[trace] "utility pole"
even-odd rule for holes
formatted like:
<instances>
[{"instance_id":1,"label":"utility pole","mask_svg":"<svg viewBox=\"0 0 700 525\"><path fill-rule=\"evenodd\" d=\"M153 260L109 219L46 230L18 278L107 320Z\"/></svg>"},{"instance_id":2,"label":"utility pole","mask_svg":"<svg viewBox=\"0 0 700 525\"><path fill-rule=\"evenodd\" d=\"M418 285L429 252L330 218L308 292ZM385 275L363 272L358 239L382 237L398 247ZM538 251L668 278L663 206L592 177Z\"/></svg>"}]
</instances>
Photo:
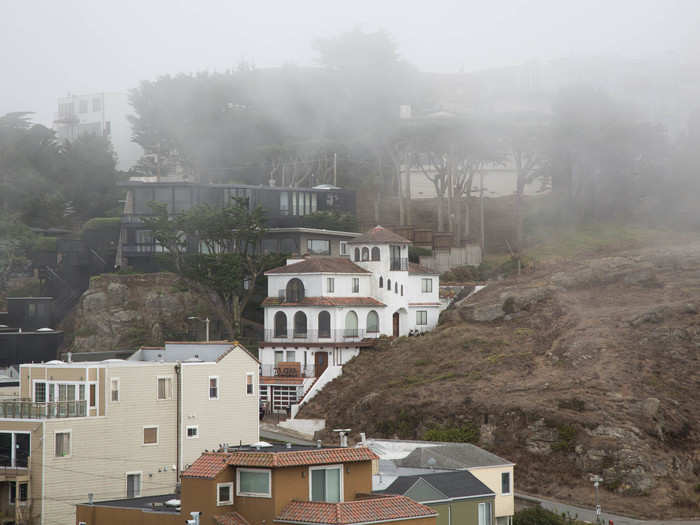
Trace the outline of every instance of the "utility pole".
<instances>
[{"instance_id":1,"label":"utility pole","mask_svg":"<svg viewBox=\"0 0 700 525\"><path fill-rule=\"evenodd\" d=\"M483 260L485 252L485 235L484 212L484 179L483 170L480 173L480 231L481 243L480 241L481 249L481 255Z\"/></svg>"},{"instance_id":2,"label":"utility pole","mask_svg":"<svg viewBox=\"0 0 700 525\"><path fill-rule=\"evenodd\" d=\"M590 479L593 481L595 490L595 505L596 519L596 523L601 523L601 506L599 503L599 483L603 481L603 478L597 475L593 475Z\"/></svg>"},{"instance_id":3,"label":"utility pole","mask_svg":"<svg viewBox=\"0 0 700 525\"><path fill-rule=\"evenodd\" d=\"M337 186L337 153L334 152L333 157L333 164L334 186Z\"/></svg>"}]
</instances>

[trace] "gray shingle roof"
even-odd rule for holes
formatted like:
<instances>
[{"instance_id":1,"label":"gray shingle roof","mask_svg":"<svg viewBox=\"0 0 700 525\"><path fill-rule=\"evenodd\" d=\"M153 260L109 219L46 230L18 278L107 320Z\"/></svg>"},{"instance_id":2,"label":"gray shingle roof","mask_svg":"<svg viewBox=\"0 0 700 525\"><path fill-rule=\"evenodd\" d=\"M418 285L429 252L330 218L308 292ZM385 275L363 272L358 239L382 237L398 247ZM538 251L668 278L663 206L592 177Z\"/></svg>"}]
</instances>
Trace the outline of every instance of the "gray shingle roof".
<instances>
[{"instance_id":1,"label":"gray shingle roof","mask_svg":"<svg viewBox=\"0 0 700 525\"><path fill-rule=\"evenodd\" d=\"M449 498L465 498L479 496L491 496L496 494L469 472L464 470L448 472L399 477L388 487L382 493L409 495L407 493L421 480Z\"/></svg>"},{"instance_id":2,"label":"gray shingle roof","mask_svg":"<svg viewBox=\"0 0 700 525\"><path fill-rule=\"evenodd\" d=\"M464 443L450 443L448 444L417 448L403 458L396 460L397 466L420 468L435 468L460 469L478 467L486 467L504 465L512 465L513 463L472 444Z\"/></svg>"}]
</instances>

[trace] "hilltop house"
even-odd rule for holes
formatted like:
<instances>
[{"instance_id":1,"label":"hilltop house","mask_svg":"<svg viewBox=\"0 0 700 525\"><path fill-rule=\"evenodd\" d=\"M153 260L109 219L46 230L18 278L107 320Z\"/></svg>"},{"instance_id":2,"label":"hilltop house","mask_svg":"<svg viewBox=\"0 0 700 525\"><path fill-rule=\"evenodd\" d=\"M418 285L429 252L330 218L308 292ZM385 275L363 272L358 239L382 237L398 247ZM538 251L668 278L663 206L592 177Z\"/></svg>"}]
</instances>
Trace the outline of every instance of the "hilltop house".
<instances>
[{"instance_id":1,"label":"hilltop house","mask_svg":"<svg viewBox=\"0 0 700 525\"><path fill-rule=\"evenodd\" d=\"M316 389L339 375L341 366L357 355L362 347L381 335L395 337L430 330L437 324L441 304L439 298L439 276L434 272L408 262L408 240L378 225L368 232L346 242L340 257L311 256L287 261L287 265L267 271L268 296L263 302L265 313L265 340L260 346L261 376L261 400L270 401L273 411L281 411L298 402L316 381Z\"/></svg>"},{"instance_id":2,"label":"hilltop house","mask_svg":"<svg viewBox=\"0 0 700 525\"><path fill-rule=\"evenodd\" d=\"M259 443L252 447L232 447L225 451L205 453L182 475L181 495L169 494L153 497L79 504L76 513L76 522L83 525L150 524L180 524L197 514L199 525L242 525L282 523L304 525L363 525L400 522L404 525L436 525L436 511L401 495L372 495L371 491L373 463L378 457L367 448L323 448Z\"/></svg>"},{"instance_id":3,"label":"hilltop house","mask_svg":"<svg viewBox=\"0 0 700 525\"><path fill-rule=\"evenodd\" d=\"M259 363L240 345L228 343L167 343L164 348L141 349L127 359L78 362L51 361L47 363L20 365L19 397L0 401L0 522L53 524L74 522L74 504L86 499L90 493L97 498L137 497L174 490L181 472L198 458L203 450L216 448L226 441L250 443L259 440L257 383Z\"/></svg>"}]
</instances>

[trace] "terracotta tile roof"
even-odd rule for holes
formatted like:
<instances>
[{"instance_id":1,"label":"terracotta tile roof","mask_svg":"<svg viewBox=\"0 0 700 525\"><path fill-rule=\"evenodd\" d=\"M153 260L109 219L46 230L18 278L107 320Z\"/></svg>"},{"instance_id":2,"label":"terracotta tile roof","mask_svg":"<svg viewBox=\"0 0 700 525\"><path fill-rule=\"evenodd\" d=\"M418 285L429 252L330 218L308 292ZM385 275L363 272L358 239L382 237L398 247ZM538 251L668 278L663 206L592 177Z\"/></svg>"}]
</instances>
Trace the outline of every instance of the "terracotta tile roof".
<instances>
[{"instance_id":1,"label":"terracotta tile roof","mask_svg":"<svg viewBox=\"0 0 700 525\"><path fill-rule=\"evenodd\" d=\"M217 515L213 516L214 522L218 525L249 525L249 523L242 515L237 512L225 513L227 514Z\"/></svg>"},{"instance_id":2,"label":"terracotta tile roof","mask_svg":"<svg viewBox=\"0 0 700 525\"><path fill-rule=\"evenodd\" d=\"M279 297L267 297L262 301L262 306L276 306L280 305L289 306L368 306L383 307L387 305L371 297L304 297L300 302L283 302Z\"/></svg>"},{"instance_id":3,"label":"terracotta tile roof","mask_svg":"<svg viewBox=\"0 0 700 525\"><path fill-rule=\"evenodd\" d=\"M388 243L411 244L410 240L406 239L391 231L378 225L367 232L355 238L348 241L348 244L384 244Z\"/></svg>"},{"instance_id":4,"label":"terracotta tile roof","mask_svg":"<svg viewBox=\"0 0 700 525\"><path fill-rule=\"evenodd\" d=\"M212 479L228 466L227 461L229 454L227 453L205 452L186 470L182 474L183 477L200 478Z\"/></svg>"},{"instance_id":5,"label":"terracotta tile roof","mask_svg":"<svg viewBox=\"0 0 700 525\"><path fill-rule=\"evenodd\" d=\"M414 501L404 496L392 496L362 499L352 501L336 503L301 501L293 501L283 508L280 514L274 521L298 523L344 525L358 523L367 523L437 516L435 510Z\"/></svg>"},{"instance_id":6,"label":"terracotta tile roof","mask_svg":"<svg viewBox=\"0 0 700 525\"><path fill-rule=\"evenodd\" d=\"M428 268L421 266L418 264L409 262L408 267L409 274L439 275L439 272L436 272Z\"/></svg>"},{"instance_id":7,"label":"terracotta tile roof","mask_svg":"<svg viewBox=\"0 0 700 525\"><path fill-rule=\"evenodd\" d=\"M250 452L236 451L228 454L227 464L233 466L284 467L341 463L376 460L378 456L368 448L364 447L357 448L345 448L311 449L298 451L280 452Z\"/></svg>"},{"instance_id":8,"label":"terracotta tile roof","mask_svg":"<svg viewBox=\"0 0 700 525\"><path fill-rule=\"evenodd\" d=\"M369 271L355 264L347 258L341 257L315 256L317 257L309 257L302 261L288 265L278 267L267 271L264 275L273 274L319 273L321 272L332 273L370 273Z\"/></svg>"}]
</instances>

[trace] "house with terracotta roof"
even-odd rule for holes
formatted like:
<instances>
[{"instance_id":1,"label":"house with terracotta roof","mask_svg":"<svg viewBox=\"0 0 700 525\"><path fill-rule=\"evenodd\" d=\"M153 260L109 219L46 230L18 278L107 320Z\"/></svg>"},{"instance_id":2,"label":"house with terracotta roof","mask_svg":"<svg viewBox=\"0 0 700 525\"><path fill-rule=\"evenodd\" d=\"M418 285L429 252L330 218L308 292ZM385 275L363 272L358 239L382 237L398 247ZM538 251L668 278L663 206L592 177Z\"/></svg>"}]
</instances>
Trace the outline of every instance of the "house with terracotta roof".
<instances>
[{"instance_id":1,"label":"house with terracotta roof","mask_svg":"<svg viewBox=\"0 0 700 525\"><path fill-rule=\"evenodd\" d=\"M326 383L339 375L343 365L359 354L361 348L370 344L373 339L382 336L396 337L431 330L437 323L441 306L439 295L439 274L408 261L408 249L410 241L383 227L377 226L371 230L346 242L339 257L312 256L288 260L286 265L267 271L268 295L263 304L265 311L265 337L259 351L261 366L261 401L267 401L273 411L283 411L299 402L302 397L312 395Z\"/></svg>"},{"instance_id":2,"label":"house with terracotta roof","mask_svg":"<svg viewBox=\"0 0 700 525\"><path fill-rule=\"evenodd\" d=\"M351 525L401 522L405 525L435 525L438 512L403 495L371 494L373 465L378 458L369 448L330 448L275 445L259 443L251 447L238 447L204 454L183 473L180 497L168 494L150 498L84 503L77 506L76 522L83 525L144 524L179 524L195 515L200 525L256 525L276 523L298 525Z\"/></svg>"}]
</instances>

